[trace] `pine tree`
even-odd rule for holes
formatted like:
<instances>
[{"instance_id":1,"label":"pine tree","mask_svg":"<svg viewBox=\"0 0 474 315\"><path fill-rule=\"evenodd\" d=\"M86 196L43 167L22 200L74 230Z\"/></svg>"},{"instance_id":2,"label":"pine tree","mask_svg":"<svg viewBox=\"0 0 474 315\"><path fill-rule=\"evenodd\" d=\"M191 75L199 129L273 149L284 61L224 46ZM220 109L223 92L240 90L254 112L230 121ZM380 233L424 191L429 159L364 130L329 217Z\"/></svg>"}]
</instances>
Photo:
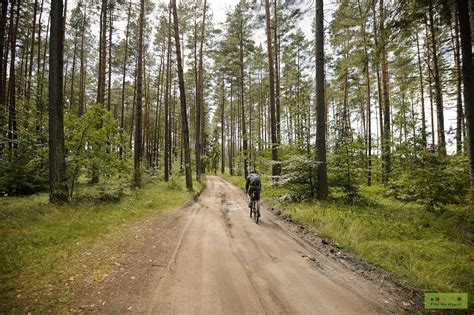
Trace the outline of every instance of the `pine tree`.
<instances>
[{"instance_id":1,"label":"pine tree","mask_svg":"<svg viewBox=\"0 0 474 315\"><path fill-rule=\"evenodd\" d=\"M51 22L49 50L49 171L50 193L50 201L55 203L67 200L66 170L64 141L64 135L63 90L57 87L63 86L63 47L64 39L63 4L62 0L57 0L51 2Z\"/></svg>"}]
</instances>

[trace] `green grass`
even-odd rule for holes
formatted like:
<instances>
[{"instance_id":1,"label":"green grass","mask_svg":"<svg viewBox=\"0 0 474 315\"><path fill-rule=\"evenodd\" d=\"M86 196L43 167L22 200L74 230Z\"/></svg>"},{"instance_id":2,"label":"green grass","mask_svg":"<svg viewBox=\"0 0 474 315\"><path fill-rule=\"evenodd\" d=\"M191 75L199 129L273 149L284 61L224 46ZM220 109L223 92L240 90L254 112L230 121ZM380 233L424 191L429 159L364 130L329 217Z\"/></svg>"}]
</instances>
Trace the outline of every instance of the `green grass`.
<instances>
[{"instance_id":1,"label":"green grass","mask_svg":"<svg viewBox=\"0 0 474 315\"><path fill-rule=\"evenodd\" d=\"M36 292L45 290L53 283L63 283L79 268L75 262L79 254L89 249L106 238L140 221L160 214L167 209L182 205L196 194L186 191L182 179L173 178L169 183L160 182L150 183L143 189L130 192L118 202L73 202L59 206L49 204L47 194L40 194L27 197L5 197L0 200L0 310L24 303ZM102 265L99 257L96 262L92 260L84 264L97 268L95 277L99 277L108 270ZM195 189L200 190L203 185L195 182Z\"/></svg>"},{"instance_id":2,"label":"green grass","mask_svg":"<svg viewBox=\"0 0 474 315\"><path fill-rule=\"evenodd\" d=\"M402 282L421 290L435 292L468 292L472 299L474 288L474 212L467 207L450 206L442 213L427 212L422 206L414 203L403 203L384 196L383 189L379 186L361 188L362 195L370 202L364 205L348 205L336 199L323 202L315 201L279 203L277 197L287 192L284 188L270 188L269 179L264 178L262 196L265 201L288 213L297 221L341 246L359 255L362 259L386 269ZM246 183L242 177L224 176L241 187Z\"/></svg>"}]
</instances>

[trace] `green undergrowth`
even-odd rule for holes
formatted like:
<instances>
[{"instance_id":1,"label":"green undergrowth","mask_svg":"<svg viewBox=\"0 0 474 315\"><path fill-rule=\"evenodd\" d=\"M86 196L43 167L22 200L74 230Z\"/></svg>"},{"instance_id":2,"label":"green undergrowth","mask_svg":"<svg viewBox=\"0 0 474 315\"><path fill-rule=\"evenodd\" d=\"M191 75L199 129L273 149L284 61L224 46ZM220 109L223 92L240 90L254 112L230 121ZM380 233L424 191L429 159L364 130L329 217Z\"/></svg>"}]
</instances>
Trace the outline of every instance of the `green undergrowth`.
<instances>
[{"instance_id":1,"label":"green undergrowth","mask_svg":"<svg viewBox=\"0 0 474 315\"><path fill-rule=\"evenodd\" d=\"M99 202L95 199L75 201L60 206L49 204L47 194L39 194L26 197L0 197L0 313L21 305L18 301L34 304L42 301L27 301L36 293L45 289L58 279L67 280L70 276L68 269L77 271L75 260L80 252L86 251L109 236L148 218L159 215L168 209L180 206L191 199L203 188L203 184L194 182L195 192L186 191L183 178L174 177L167 183L159 181L149 183L142 189L125 193L119 201L113 202L109 201ZM98 259L93 267L102 268Z\"/></svg>"},{"instance_id":2,"label":"green undergrowth","mask_svg":"<svg viewBox=\"0 0 474 315\"><path fill-rule=\"evenodd\" d=\"M474 286L474 212L467 207L457 206L447 206L444 212L429 212L423 206L413 203L404 203L385 196L381 186L361 187L362 201L351 205L345 203L334 193L332 199L322 202L314 200L299 202L280 202L277 198L288 192L281 188L270 188L269 179L263 178L262 198L266 202L289 214L296 221L324 236L337 245L356 253L362 259L387 270L402 282L418 289L431 292L468 292L472 300ZM224 176L242 188L245 184L243 177L229 176Z\"/></svg>"}]
</instances>

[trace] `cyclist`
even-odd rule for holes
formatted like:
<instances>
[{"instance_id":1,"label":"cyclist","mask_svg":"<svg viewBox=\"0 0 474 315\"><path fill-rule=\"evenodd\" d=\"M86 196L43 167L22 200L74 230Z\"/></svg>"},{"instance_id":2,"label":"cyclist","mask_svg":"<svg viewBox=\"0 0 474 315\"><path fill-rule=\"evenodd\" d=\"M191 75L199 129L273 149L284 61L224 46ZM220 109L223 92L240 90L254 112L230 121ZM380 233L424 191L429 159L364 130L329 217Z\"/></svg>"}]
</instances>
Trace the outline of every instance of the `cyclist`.
<instances>
[{"instance_id":1,"label":"cyclist","mask_svg":"<svg viewBox=\"0 0 474 315\"><path fill-rule=\"evenodd\" d=\"M249 175L246 180L246 192L248 196L249 200L249 208L251 208L252 204L252 194L254 194L254 198L256 202L258 217L260 217L259 204L260 197L261 183L260 178L255 170L251 170Z\"/></svg>"}]
</instances>

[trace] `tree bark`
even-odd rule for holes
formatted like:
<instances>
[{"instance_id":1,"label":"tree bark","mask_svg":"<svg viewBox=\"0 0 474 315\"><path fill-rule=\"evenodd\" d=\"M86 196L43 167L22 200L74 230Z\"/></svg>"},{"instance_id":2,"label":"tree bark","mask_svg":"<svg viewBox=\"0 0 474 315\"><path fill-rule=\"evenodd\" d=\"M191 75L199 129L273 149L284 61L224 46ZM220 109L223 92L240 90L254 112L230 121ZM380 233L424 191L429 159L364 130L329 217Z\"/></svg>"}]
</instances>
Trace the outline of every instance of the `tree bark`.
<instances>
[{"instance_id":1,"label":"tree bark","mask_svg":"<svg viewBox=\"0 0 474 315\"><path fill-rule=\"evenodd\" d=\"M129 2L127 19L125 39L125 47L123 63L122 72L122 80L121 103L120 127L122 130L124 127L125 101L126 76L127 69L128 49L129 28L130 24L131 8L131 0ZM123 158L123 147L121 146L119 150L120 157Z\"/></svg>"},{"instance_id":2,"label":"tree bark","mask_svg":"<svg viewBox=\"0 0 474 315\"><path fill-rule=\"evenodd\" d=\"M434 23L434 16L433 9L432 0L429 0L429 16L430 26L431 44L433 67L433 74L435 89L435 96L437 117L438 145L438 151L440 155L446 155L446 146L444 130L444 121L443 104L442 89L440 79L439 66L436 37Z\"/></svg>"},{"instance_id":3,"label":"tree bark","mask_svg":"<svg viewBox=\"0 0 474 315\"><path fill-rule=\"evenodd\" d=\"M196 131L195 139L196 139L195 147L196 163L196 180L200 180L202 170L201 161L203 135L203 131L204 127L203 124L204 120L203 105L203 48L205 32L205 26L207 6L207 2L208 1L204 0L203 17L200 36L201 38L199 52L198 63L198 67L196 70ZM194 41L197 41L196 37Z\"/></svg>"},{"instance_id":4,"label":"tree bark","mask_svg":"<svg viewBox=\"0 0 474 315\"><path fill-rule=\"evenodd\" d=\"M164 110L165 130L164 135L165 139L164 169L164 180L167 181L169 180L169 173L171 166L171 160L170 158L171 154L170 150L171 146L171 136L169 114L169 96L170 92L171 60L171 7L169 7L168 26L167 49L166 73L164 103Z\"/></svg>"},{"instance_id":5,"label":"tree bark","mask_svg":"<svg viewBox=\"0 0 474 315\"><path fill-rule=\"evenodd\" d=\"M6 119L5 115L8 111L6 107L6 90L5 86L6 80L6 68L4 65L4 61L6 61L7 55L5 52L5 46L4 48L5 40L5 29L7 17L8 7L8 0L2 0L2 5L0 19L0 128L4 129L4 126ZM0 146L0 158L3 154L3 143Z\"/></svg>"},{"instance_id":6,"label":"tree bark","mask_svg":"<svg viewBox=\"0 0 474 315\"><path fill-rule=\"evenodd\" d=\"M81 116L84 114L85 110L85 85L86 77L85 67L86 65L84 49L85 31L87 11L86 7L84 6L83 18L81 30L81 38L80 57L81 61L80 69L79 98L78 111L78 115Z\"/></svg>"},{"instance_id":7,"label":"tree bark","mask_svg":"<svg viewBox=\"0 0 474 315\"><path fill-rule=\"evenodd\" d=\"M459 24L460 28L462 67L464 90L464 96L466 115L469 146L469 157L470 179L470 189L471 207L474 207L474 147L473 143L474 135L474 80L473 75L474 69L472 51L472 26L474 12L473 11L474 2L470 0L470 9L468 6L468 1L462 0L457 0L456 3L459 16ZM470 13L472 17L468 17Z\"/></svg>"},{"instance_id":8,"label":"tree bark","mask_svg":"<svg viewBox=\"0 0 474 315\"><path fill-rule=\"evenodd\" d=\"M78 32L79 31L75 30L74 42L73 57L72 68L71 77L70 94L70 98L69 100L70 104L69 104L71 108L74 108L74 87L75 71L76 65L77 45L77 40Z\"/></svg>"},{"instance_id":9,"label":"tree bark","mask_svg":"<svg viewBox=\"0 0 474 315\"><path fill-rule=\"evenodd\" d=\"M105 70L106 64L106 46L107 16L107 12L108 0L102 0L101 3L100 24L99 47L99 57L97 91L97 97L96 102L104 105L105 97L105 81L106 75Z\"/></svg>"},{"instance_id":10,"label":"tree bark","mask_svg":"<svg viewBox=\"0 0 474 315\"><path fill-rule=\"evenodd\" d=\"M269 74L269 88L270 108L271 130L272 152L272 172L273 180L277 180L280 175L280 163L278 159L278 143L276 127L275 99L274 65L273 59L272 40L271 28L270 19L270 7L269 0L265 0L265 15L266 25L267 47L268 62Z\"/></svg>"},{"instance_id":11,"label":"tree bark","mask_svg":"<svg viewBox=\"0 0 474 315\"><path fill-rule=\"evenodd\" d=\"M63 57L64 35L63 4L63 0L55 0L51 2L51 27L50 31L49 56L49 171L50 193L50 201L54 203L66 201L68 197L66 179L65 149L64 146L64 133L63 92L62 88L57 88L63 86Z\"/></svg>"},{"instance_id":12,"label":"tree bark","mask_svg":"<svg viewBox=\"0 0 474 315\"><path fill-rule=\"evenodd\" d=\"M160 146L161 127L162 103L161 103L163 87L164 60L164 51L165 47L163 42L160 60L160 63L158 71L157 85L156 106L155 119L154 130L153 147L152 166L154 170L158 168L158 154Z\"/></svg>"},{"instance_id":13,"label":"tree bark","mask_svg":"<svg viewBox=\"0 0 474 315\"><path fill-rule=\"evenodd\" d=\"M327 166L326 161L326 114L325 91L324 56L324 21L323 0L316 0L316 71L316 102L317 110L316 133L317 168L317 194L319 199L326 199L328 195Z\"/></svg>"},{"instance_id":14,"label":"tree bark","mask_svg":"<svg viewBox=\"0 0 474 315\"><path fill-rule=\"evenodd\" d=\"M10 16L10 50L11 48L9 84L8 86L9 92L8 128L8 139L9 145L10 159L12 162L16 154L17 142L16 143L17 135L17 125L16 92L16 70L15 63L16 55L17 35L19 22L20 8L20 0L16 0L11 2ZM13 11L16 3L16 13Z\"/></svg>"},{"instance_id":15,"label":"tree bark","mask_svg":"<svg viewBox=\"0 0 474 315\"><path fill-rule=\"evenodd\" d=\"M435 139L434 115L433 100L433 84L431 64L431 58L428 46L428 44L426 48L428 63L427 61L428 67L428 86L429 90L430 110L431 129L432 147L434 149L436 144ZM428 42L428 36L427 34L426 39Z\"/></svg>"},{"instance_id":16,"label":"tree bark","mask_svg":"<svg viewBox=\"0 0 474 315\"><path fill-rule=\"evenodd\" d=\"M281 143L281 128L280 95L280 69L279 65L280 59L280 51L278 27L278 0L275 0L274 5L274 38L275 64L275 91L276 97L275 101L276 111L276 129L278 145L282 144Z\"/></svg>"},{"instance_id":17,"label":"tree bark","mask_svg":"<svg viewBox=\"0 0 474 315\"><path fill-rule=\"evenodd\" d=\"M225 122L224 118L225 110L225 80L223 77L222 82L222 93L221 114L221 173L224 174L225 170L225 132L224 134L225 126Z\"/></svg>"},{"instance_id":18,"label":"tree bark","mask_svg":"<svg viewBox=\"0 0 474 315\"><path fill-rule=\"evenodd\" d=\"M424 147L428 146L427 145L426 124L424 94L423 74L420 54L419 41L418 33L415 33L416 37L417 45L417 52L418 64L419 76L420 90L421 112L421 120L422 126L421 130L422 142L423 147Z\"/></svg>"},{"instance_id":19,"label":"tree bark","mask_svg":"<svg viewBox=\"0 0 474 315\"><path fill-rule=\"evenodd\" d=\"M35 0L33 12L33 17L32 36L31 40L30 59L28 73L27 80L27 84L26 99L28 103L30 101L31 93L31 87L32 73L34 58L35 35L36 31L36 19L38 3L38 0Z\"/></svg>"},{"instance_id":20,"label":"tree bark","mask_svg":"<svg viewBox=\"0 0 474 315\"><path fill-rule=\"evenodd\" d=\"M239 66L240 70L239 81L240 96L239 101L240 101L241 117L241 127L243 147L244 171L244 177L247 178L248 174L248 144L246 122L245 111L245 107L244 88L245 90L244 81L244 75L245 77L244 68L244 59L243 26L242 18L240 21L239 46Z\"/></svg>"},{"instance_id":21,"label":"tree bark","mask_svg":"<svg viewBox=\"0 0 474 315\"><path fill-rule=\"evenodd\" d=\"M46 65L46 54L48 50L49 44L49 35L51 20L51 13L48 18L47 29L46 35L45 38L45 42L42 59L42 68L40 72L39 70L38 76L39 86L39 90L38 94L39 96L40 102L38 102L39 106L40 118L40 122L42 122L43 118L44 106L43 101L44 85L46 80L45 79L46 69L45 71Z\"/></svg>"},{"instance_id":22,"label":"tree bark","mask_svg":"<svg viewBox=\"0 0 474 315\"><path fill-rule=\"evenodd\" d=\"M457 111L456 128L456 132L455 136L456 142L456 153L461 154L463 150L463 126L464 116L462 100L462 79L460 53L459 29L458 24L458 19L459 21L457 10L454 17L454 33L452 36L453 46L454 62L454 66L456 78L456 107Z\"/></svg>"},{"instance_id":23,"label":"tree bark","mask_svg":"<svg viewBox=\"0 0 474 315\"><path fill-rule=\"evenodd\" d=\"M384 25L385 20L383 0L380 0L379 6L380 18L380 40L381 38L380 47L381 71L382 102L383 114L383 127L382 150L382 166L383 171L382 180L385 183L389 182L391 170L391 129L390 110L389 89L388 66L387 62L386 43L387 32Z\"/></svg>"},{"instance_id":24,"label":"tree bark","mask_svg":"<svg viewBox=\"0 0 474 315\"><path fill-rule=\"evenodd\" d=\"M141 187L141 172L140 168L141 162L141 154L142 132L142 85L143 75L142 71L143 57L143 40L144 18L144 5L145 0L141 0L140 3L139 31L138 51L137 62L137 77L135 115L135 128L134 151L134 177L133 181L135 187Z\"/></svg>"},{"instance_id":25,"label":"tree bark","mask_svg":"<svg viewBox=\"0 0 474 315\"><path fill-rule=\"evenodd\" d=\"M193 190L192 179L191 159L190 155L189 134L187 115L187 111L184 78L182 61L181 54L181 46L179 38L179 25L176 4L176 0L171 0L172 7L173 11L174 27L174 31L176 50L176 55L178 70L178 77L180 94L181 110L182 129L182 133L184 148L184 157L185 169L186 185L187 189L191 191Z\"/></svg>"},{"instance_id":26,"label":"tree bark","mask_svg":"<svg viewBox=\"0 0 474 315\"><path fill-rule=\"evenodd\" d=\"M112 35L113 27L112 12L112 8L111 6L109 13L109 24L108 26L109 30L108 51L108 78L107 99L107 108L110 112L111 108L111 96L112 74ZM116 107L115 105L113 113L114 117L118 116L117 115L116 111Z\"/></svg>"},{"instance_id":27,"label":"tree bark","mask_svg":"<svg viewBox=\"0 0 474 315\"><path fill-rule=\"evenodd\" d=\"M367 155L367 185L371 187L372 179L372 145L371 112L371 88L370 83L369 60L369 55L367 50L367 46L365 40L365 33L364 31L365 53L365 63L364 68L365 66L366 88L366 119L367 129L366 133Z\"/></svg>"},{"instance_id":28,"label":"tree bark","mask_svg":"<svg viewBox=\"0 0 474 315\"><path fill-rule=\"evenodd\" d=\"M233 162L234 154L234 146L235 122L234 115L233 94L233 79L231 76L230 81L230 134L229 155L229 163L230 175L233 176L234 174L234 160Z\"/></svg>"},{"instance_id":29,"label":"tree bark","mask_svg":"<svg viewBox=\"0 0 474 315\"><path fill-rule=\"evenodd\" d=\"M200 163L201 173L205 172L205 166L202 162L202 156L204 153L204 148L203 143L205 139L204 134L205 136L205 131L206 113L204 99L204 81L203 58L203 47L205 39L206 13L207 15L207 0L204 0L203 19L201 31L201 37L199 57L199 83L200 95L199 93L200 99L200 137L201 149Z\"/></svg>"}]
</instances>

